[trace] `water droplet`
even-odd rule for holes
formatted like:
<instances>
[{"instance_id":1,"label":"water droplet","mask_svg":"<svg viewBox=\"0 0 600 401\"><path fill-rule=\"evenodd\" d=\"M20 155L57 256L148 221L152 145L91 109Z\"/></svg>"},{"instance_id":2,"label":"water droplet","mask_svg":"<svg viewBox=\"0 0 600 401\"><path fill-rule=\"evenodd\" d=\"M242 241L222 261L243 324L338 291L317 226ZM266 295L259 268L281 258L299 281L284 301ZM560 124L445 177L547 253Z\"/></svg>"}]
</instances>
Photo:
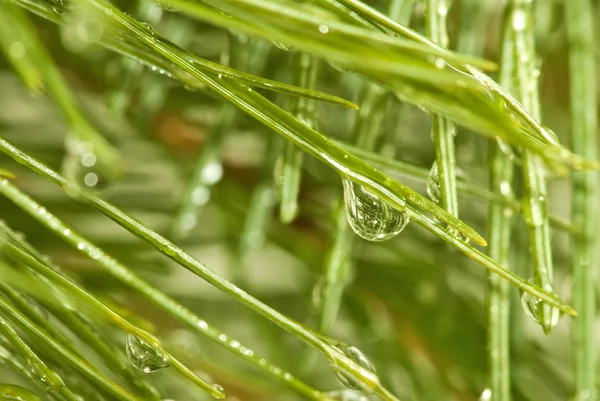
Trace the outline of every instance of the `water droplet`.
<instances>
[{"instance_id":1,"label":"water droplet","mask_svg":"<svg viewBox=\"0 0 600 401\"><path fill-rule=\"evenodd\" d=\"M527 16L523 10L517 9L513 11L512 20L513 29L516 31L520 31L524 30L527 24Z\"/></svg>"},{"instance_id":2,"label":"water droplet","mask_svg":"<svg viewBox=\"0 0 600 401\"><path fill-rule=\"evenodd\" d=\"M126 348L128 360L134 367L147 373L153 372L160 369L166 368L170 366L170 359L168 354L162 347L158 341L153 339L148 335L148 340L143 339L133 334L128 334L126 340Z\"/></svg>"},{"instance_id":3,"label":"water droplet","mask_svg":"<svg viewBox=\"0 0 600 401\"><path fill-rule=\"evenodd\" d=\"M323 34L327 34L329 31L329 27L326 25L321 24L318 28L319 32Z\"/></svg>"},{"instance_id":4,"label":"water droplet","mask_svg":"<svg viewBox=\"0 0 600 401\"><path fill-rule=\"evenodd\" d=\"M224 399L225 397L225 392L222 386L218 384L214 384L210 387L212 388L211 393L212 397L216 399Z\"/></svg>"},{"instance_id":5,"label":"water droplet","mask_svg":"<svg viewBox=\"0 0 600 401\"><path fill-rule=\"evenodd\" d=\"M446 64L446 62L444 59L437 57L435 60L434 65L435 63L436 68L441 69L445 68Z\"/></svg>"},{"instance_id":6,"label":"water droplet","mask_svg":"<svg viewBox=\"0 0 600 401\"><path fill-rule=\"evenodd\" d=\"M541 326L546 334L549 334L553 328L557 325L560 318L560 309L548 304L541 299L534 296L526 292L522 291L521 294L521 302L525 312L528 317ZM532 277L529 282L535 285L537 281ZM553 289L552 293L555 293Z\"/></svg>"},{"instance_id":7,"label":"water droplet","mask_svg":"<svg viewBox=\"0 0 600 401\"><path fill-rule=\"evenodd\" d=\"M293 45L286 44L278 41L272 40L273 45L274 45L278 48L285 51L291 51L295 49L295 46Z\"/></svg>"},{"instance_id":8,"label":"water droplet","mask_svg":"<svg viewBox=\"0 0 600 401\"><path fill-rule=\"evenodd\" d=\"M368 398L359 392L347 389L332 391L325 393L326 396L337 401L369 401Z\"/></svg>"},{"instance_id":9,"label":"water droplet","mask_svg":"<svg viewBox=\"0 0 600 401\"><path fill-rule=\"evenodd\" d=\"M170 256L174 256L177 255L178 251L178 248L173 244L166 244L162 249L165 253L166 254Z\"/></svg>"},{"instance_id":10,"label":"water droplet","mask_svg":"<svg viewBox=\"0 0 600 401\"><path fill-rule=\"evenodd\" d=\"M492 399L492 393L490 389L488 388L486 388L482 393L478 401L491 401Z\"/></svg>"},{"instance_id":11,"label":"water droplet","mask_svg":"<svg viewBox=\"0 0 600 401\"><path fill-rule=\"evenodd\" d=\"M155 35L156 33L155 29L148 23L144 22L140 22L140 24L146 31L152 35Z\"/></svg>"},{"instance_id":12,"label":"water droplet","mask_svg":"<svg viewBox=\"0 0 600 401\"><path fill-rule=\"evenodd\" d=\"M361 185L354 182L347 178L343 178L345 206L346 214L349 224L357 235L367 240L374 241L382 241L390 239L397 235L406 227L410 220L409 216L404 212L392 207L375 195L371 194L366 188Z\"/></svg>"},{"instance_id":13,"label":"water droplet","mask_svg":"<svg viewBox=\"0 0 600 401\"><path fill-rule=\"evenodd\" d=\"M346 344L340 343L334 346L347 357L357 364L367 372L373 375L368 380L377 380L376 370L373 364L366 356L363 352L356 347ZM372 392L372 388L365 388L365 385L352 374L334 363L333 367L336 375L341 384L348 388L361 391L367 393Z\"/></svg>"},{"instance_id":14,"label":"water droplet","mask_svg":"<svg viewBox=\"0 0 600 401\"><path fill-rule=\"evenodd\" d=\"M209 185L213 185L217 183L222 177L223 173L223 167L221 163L217 161L215 161L204 166L201 172L201 178L204 184Z\"/></svg>"},{"instance_id":15,"label":"water droplet","mask_svg":"<svg viewBox=\"0 0 600 401\"><path fill-rule=\"evenodd\" d=\"M439 4L437 11L438 15L442 18L445 18L448 14L448 6L445 1L440 1Z\"/></svg>"},{"instance_id":16,"label":"water droplet","mask_svg":"<svg viewBox=\"0 0 600 401\"><path fill-rule=\"evenodd\" d=\"M439 203L441 199L441 190L440 185L439 172L437 162L434 161L431 168L429 172L427 184L427 193L431 200L436 203Z\"/></svg>"},{"instance_id":17,"label":"water droplet","mask_svg":"<svg viewBox=\"0 0 600 401\"><path fill-rule=\"evenodd\" d=\"M467 243L471 242L469 241L471 240L459 231L454 228L450 227L448 227L448 232L450 235L463 242Z\"/></svg>"},{"instance_id":18,"label":"water droplet","mask_svg":"<svg viewBox=\"0 0 600 401\"><path fill-rule=\"evenodd\" d=\"M51 370L40 361L36 359L28 360L29 371L30 377L35 384L42 389L46 391L59 391L63 386L64 388L64 383L58 374Z\"/></svg>"},{"instance_id":19,"label":"water droplet","mask_svg":"<svg viewBox=\"0 0 600 401\"><path fill-rule=\"evenodd\" d=\"M89 142L84 142L69 135L65 141L66 153L62 163L62 171L64 176L71 182L81 188L98 191L105 189L110 183L108 178L102 173L100 163L96 155L93 151L93 145ZM75 188L72 192L78 192Z\"/></svg>"}]
</instances>

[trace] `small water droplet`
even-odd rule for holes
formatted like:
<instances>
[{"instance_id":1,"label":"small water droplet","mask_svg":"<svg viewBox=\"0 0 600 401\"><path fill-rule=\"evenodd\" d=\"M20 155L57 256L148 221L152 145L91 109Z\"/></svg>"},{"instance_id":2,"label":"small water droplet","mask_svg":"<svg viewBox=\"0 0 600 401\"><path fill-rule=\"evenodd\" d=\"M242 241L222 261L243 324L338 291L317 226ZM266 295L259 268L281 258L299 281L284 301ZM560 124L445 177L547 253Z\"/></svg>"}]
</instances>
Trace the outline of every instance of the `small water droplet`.
<instances>
[{"instance_id":1,"label":"small water droplet","mask_svg":"<svg viewBox=\"0 0 600 401\"><path fill-rule=\"evenodd\" d=\"M30 377L35 384L42 389L46 391L59 391L63 386L64 388L64 383L58 374L51 370L40 361L36 359L28 360L29 372Z\"/></svg>"},{"instance_id":2,"label":"small water droplet","mask_svg":"<svg viewBox=\"0 0 600 401\"><path fill-rule=\"evenodd\" d=\"M156 33L155 29L148 23L144 22L140 22L140 25L149 33L154 36Z\"/></svg>"},{"instance_id":3,"label":"small water droplet","mask_svg":"<svg viewBox=\"0 0 600 401\"><path fill-rule=\"evenodd\" d=\"M272 40L272 43L278 48L285 51L291 51L295 49L295 46L293 45L286 44L278 41Z\"/></svg>"},{"instance_id":4,"label":"small water droplet","mask_svg":"<svg viewBox=\"0 0 600 401\"><path fill-rule=\"evenodd\" d=\"M469 241L471 240L459 231L454 228L450 227L448 227L448 232L450 235L463 242L467 243L471 242Z\"/></svg>"},{"instance_id":5,"label":"small water droplet","mask_svg":"<svg viewBox=\"0 0 600 401\"><path fill-rule=\"evenodd\" d=\"M201 178L204 184L209 185L213 185L217 183L222 177L223 173L223 167L221 163L217 161L210 163L205 165L201 172Z\"/></svg>"},{"instance_id":6,"label":"small water droplet","mask_svg":"<svg viewBox=\"0 0 600 401\"><path fill-rule=\"evenodd\" d=\"M162 248L165 253L166 254L170 256L175 256L177 253L177 247L173 244L167 244Z\"/></svg>"},{"instance_id":7,"label":"small water droplet","mask_svg":"<svg viewBox=\"0 0 600 401\"><path fill-rule=\"evenodd\" d=\"M133 334L128 334L126 338L126 348L128 360L136 368L146 373L153 372L160 369L166 368L170 366L170 359L168 354L162 347L158 341L153 339L148 334L148 339L143 339Z\"/></svg>"},{"instance_id":8,"label":"small water droplet","mask_svg":"<svg viewBox=\"0 0 600 401\"><path fill-rule=\"evenodd\" d=\"M325 393L326 396L337 401L369 401L368 398L359 392L347 389L332 391Z\"/></svg>"},{"instance_id":9,"label":"small water droplet","mask_svg":"<svg viewBox=\"0 0 600 401\"><path fill-rule=\"evenodd\" d=\"M90 190L99 191L104 189L109 185L110 181L101 171L101 166L97 157L93 150L93 146L91 143L82 141L69 135L65 141L66 153L63 159L62 166L63 175L71 182L78 187ZM73 189L75 193L79 190Z\"/></svg>"},{"instance_id":10,"label":"small water droplet","mask_svg":"<svg viewBox=\"0 0 600 401\"><path fill-rule=\"evenodd\" d=\"M367 372L364 373L369 373L373 375L369 380L377 379L376 370L373 364L361 350L356 347L347 344L339 343L335 347L347 357L357 364ZM350 389L357 390L367 393L372 392L372 388L365 388L364 384L351 374L334 363L333 368L337 377L341 384Z\"/></svg>"},{"instance_id":11,"label":"small water droplet","mask_svg":"<svg viewBox=\"0 0 600 401\"><path fill-rule=\"evenodd\" d=\"M427 193L431 200L436 203L439 203L441 199L441 192L439 174L438 166L435 160L429 172L427 183Z\"/></svg>"},{"instance_id":12,"label":"small water droplet","mask_svg":"<svg viewBox=\"0 0 600 401\"><path fill-rule=\"evenodd\" d=\"M521 302L527 316L531 318L533 321L541 326L546 334L549 334L553 328L557 325L561 315L559 309L526 292L522 291L521 294ZM535 285L537 281L532 277L529 282ZM556 293L553 290L552 293Z\"/></svg>"},{"instance_id":13,"label":"small water droplet","mask_svg":"<svg viewBox=\"0 0 600 401\"><path fill-rule=\"evenodd\" d=\"M327 34L329 31L329 27L326 25L321 24L318 28L320 33L325 34Z\"/></svg>"},{"instance_id":14,"label":"small water droplet","mask_svg":"<svg viewBox=\"0 0 600 401\"><path fill-rule=\"evenodd\" d=\"M516 31L520 31L524 30L527 24L527 16L523 10L517 9L513 11L512 20L513 29Z\"/></svg>"},{"instance_id":15,"label":"small water droplet","mask_svg":"<svg viewBox=\"0 0 600 401\"><path fill-rule=\"evenodd\" d=\"M478 401L491 401L492 399L492 393L490 389L488 388L486 388L482 393Z\"/></svg>"},{"instance_id":16,"label":"small water droplet","mask_svg":"<svg viewBox=\"0 0 600 401\"><path fill-rule=\"evenodd\" d=\"M374 241L384 241L392 238L401 232L408 224L410 220L409 216L404 212L392 207L375 195L371 193L363 186L354 182L347 178L343 178L344 196L346 214L349 224L357 235L367 240Z\"/></svg>"},{"instance_id":17,"label":"small water droplet","mask_svg":"<svg viewBox=\"0 0 600 401\"><path fill-rule=\"evenodd\" d=\"M213 384L211 387L212 389L211 394L213 398L218 399L224 399L225 397L225 393L224 389L221 385L217 384Z\"/></svg>"}]
</instances>

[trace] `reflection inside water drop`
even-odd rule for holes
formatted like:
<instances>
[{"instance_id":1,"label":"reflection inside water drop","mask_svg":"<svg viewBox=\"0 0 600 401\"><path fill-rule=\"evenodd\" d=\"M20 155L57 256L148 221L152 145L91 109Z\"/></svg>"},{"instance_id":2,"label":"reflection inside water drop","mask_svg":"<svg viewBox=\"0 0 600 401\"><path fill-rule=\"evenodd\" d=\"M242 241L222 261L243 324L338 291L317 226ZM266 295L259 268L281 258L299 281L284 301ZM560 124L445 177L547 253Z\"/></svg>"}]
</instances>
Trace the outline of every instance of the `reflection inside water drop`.
<instances>
[{"instance_id":1,"label":"reflection inside water drop","mask_svg":"<svg viewBox=\"0 0 600 401\"><path fill-rule=\"evenodd\" d=\"M373 376L366 378L370 381L377 380L376 370L373 364L363 352L356 347L347 344L339 343L335 347L347 357L357 364L367 372L364 373L371 373ZM368 394L374 390L371 388L365 387L365 384L361 381L353 374L333 363L333 368L337 377L341 384L350 389L361 391Z\"/></svg>"},{"instance_id":2,"label":"reflection inside water drop","mask_svg":"<svg viewBox=\"0 0 600 401\"><path fill-rule=\"evenodd\" d=\"M365 187L350 180L344 177L343 182L345 206L346 214L349 224L357 235L367 240L374 241L382 241L390 239L397 235L406 227L410 220L409 216L404 212L392 207L375 195L369 192Z\"/></svg>"},{"instance_id":3,"label":"reflection inside water drop","mask_svg":"<svg viewBox=\"0 0 600 401\"><path fill-rule=\"evenodd\" d=\"M46 391L59 391L64 385L64 383L58 374L51 370L40 361L38 360L32 359L28 361L29 371L29 375L32 380L37 386Z\"/></svg>"},{"instance_id":4,"label":"reflection inside water drop","mask_svg":"<svg viewBox=\"0 0 600 401\"><path fill-rule=\"evenodd\" d=\"M557 325L560 318L560 311L559 309L544 302L540 299L526 292L522 291L521 294L521 302L527 316L542 327L545 333L548 334ZM528 281L532 284L536 285L536 280L532 278Z\"/></svg>"},{"instance_id":5,"label":"reflection inside water drop","mask_svg":"<svg viewBox=\"0 0 600 401\"><path fill-rule=\"evenodd\" d=\"M218 399L224 399L225 397L225 392L222 386L218 384L214 384L210 387L212 388L211 394L213 398Z\"/></svg>"},{"instance_id":6,"label":"reflection inside water drop","mask_svg":"<svg viewBox=\"0 0 600 401\"><path fill-rule=\"evenodd\" d=\"M156 340L151 343L133 334L128 334L126 340L126 351L129 362L136 368L146 373L153 372L160 369L166 368L170 366L170 360L169 356L159 343Z\"/></svg>"}]
</instances>

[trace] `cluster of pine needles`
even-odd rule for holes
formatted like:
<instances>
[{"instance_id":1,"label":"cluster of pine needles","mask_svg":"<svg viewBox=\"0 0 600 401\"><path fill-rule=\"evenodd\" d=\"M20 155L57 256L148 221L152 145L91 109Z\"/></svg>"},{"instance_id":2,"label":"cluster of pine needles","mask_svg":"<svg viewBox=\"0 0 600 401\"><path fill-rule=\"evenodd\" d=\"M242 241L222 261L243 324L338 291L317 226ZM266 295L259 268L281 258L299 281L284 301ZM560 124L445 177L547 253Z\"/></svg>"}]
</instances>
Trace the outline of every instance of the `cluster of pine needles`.
<instances>
[{"instance_id":1,"label":"cluster of pine needles","mask_svg":"<svg viewBox=\"0 0 600 401\"><path fill-rule=\"evenodd\" d=\"M593 0L139 0L0 0L0 359L0 400L111 400L366 401L599 401L597 359L598 168L597 41L600 5Z\"/></svg>"}]
</instances>

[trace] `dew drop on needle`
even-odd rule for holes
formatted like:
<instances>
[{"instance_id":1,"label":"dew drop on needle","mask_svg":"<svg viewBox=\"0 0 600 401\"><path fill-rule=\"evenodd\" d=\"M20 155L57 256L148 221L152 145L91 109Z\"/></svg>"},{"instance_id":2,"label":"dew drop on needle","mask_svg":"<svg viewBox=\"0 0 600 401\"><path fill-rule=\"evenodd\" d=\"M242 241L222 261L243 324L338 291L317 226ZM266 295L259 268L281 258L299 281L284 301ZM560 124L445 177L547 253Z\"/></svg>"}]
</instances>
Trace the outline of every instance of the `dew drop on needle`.
<instances>
[{"instance_id":1,"label":"dew drop on needle","mask_svg":"<svg viewBox=\"0 0 600 401\"><path fill-rule=\"evenodd\" d=\"M218 384L213 384L211 387L211 394L213 398L218 399L224 399L225 397L225 392L222 386Z\"/></svg>"},{"instance_id":2,"label":"dew drop on needle","mask_svg":"<svg viewBox=\"0 0 600 401\"><path fill-rule=\"evenodd\" d=\"M370 375L367 377L363 374L368 381L378 380L376 374L376 370L373 364L363 352L355 346L340 343L334 346L351 360L362 368L366 372L361 372ZM374 390L366 386L361 380L358 374L343 368L334 362L332 365L336 375L341 384L350 389L361 391L368 394Z\"/></svg>"},{"instance_id":3,"label":"dew drop on needle","mask_svg":"<svg viewBox=\"0 0 600 401\"><path fill-rule=\"evenodd\" d=\"M349 224L357 235L369 241L382 241L391 239L398 234L406 227L410 220L409 216L405 211L401 211L391 206L377 196L371 193L363 186L354 182L347 178L343 178L344 196L346 213Z\"/></svg>"},{"instance_id":4,"label":"dew drop on needle","mask_svg":"<svg viewBox=\"0 0 600 401\"><path fill-rule=\"evenodd\" d=\"M28 360L29 372L30 377L35 384L42 389L46 391L59 391L64 385L64 383L58 374L57 374L46 366L39 360L32 359Z\"/></svg>"},{"instance_id":5,"label":"dew drop on needle","mask_svg":"<svg viewBox=\"0 0 600 401\"><path fill-rule=\"evenodd\" d=\"M541 299L534 296L527 292L521 291L521 302L525 312L528 317L541 326L546 334L549 334L552 329L557 325L560 318L560 309L546 303ZM533 278L528 281L535 286L536 282Z\"/></svg>"},{"instance_id":6,"label":"dew drop on needle","mask_svg":"<svg viewBox=\"0 0 600 401\"><path fill-rule=\"evenodd\" d=\"M101 163L96 154L94 153L92 144L88 142L83 142L76 138L70 137L65 141L66 152L62 164L62 171L64 176L77 187L95 191L100 191L106 188L110 183L108 177L102 172Z\"/></svg>"},{"instance_id":7,"label":"dew drop on needle","mask_svg":"<svg viewBox=\"0 0 600 401\"><path fill-rule=\"evenodd\" d=\"M145 340L133 334L128 334L126 340L126 351L129 362L136 368L146 373L153 372L160 369L166 368L170 366L170 359L167 353L157 341L149 340Z\"/></svg>"}]
</instances>

